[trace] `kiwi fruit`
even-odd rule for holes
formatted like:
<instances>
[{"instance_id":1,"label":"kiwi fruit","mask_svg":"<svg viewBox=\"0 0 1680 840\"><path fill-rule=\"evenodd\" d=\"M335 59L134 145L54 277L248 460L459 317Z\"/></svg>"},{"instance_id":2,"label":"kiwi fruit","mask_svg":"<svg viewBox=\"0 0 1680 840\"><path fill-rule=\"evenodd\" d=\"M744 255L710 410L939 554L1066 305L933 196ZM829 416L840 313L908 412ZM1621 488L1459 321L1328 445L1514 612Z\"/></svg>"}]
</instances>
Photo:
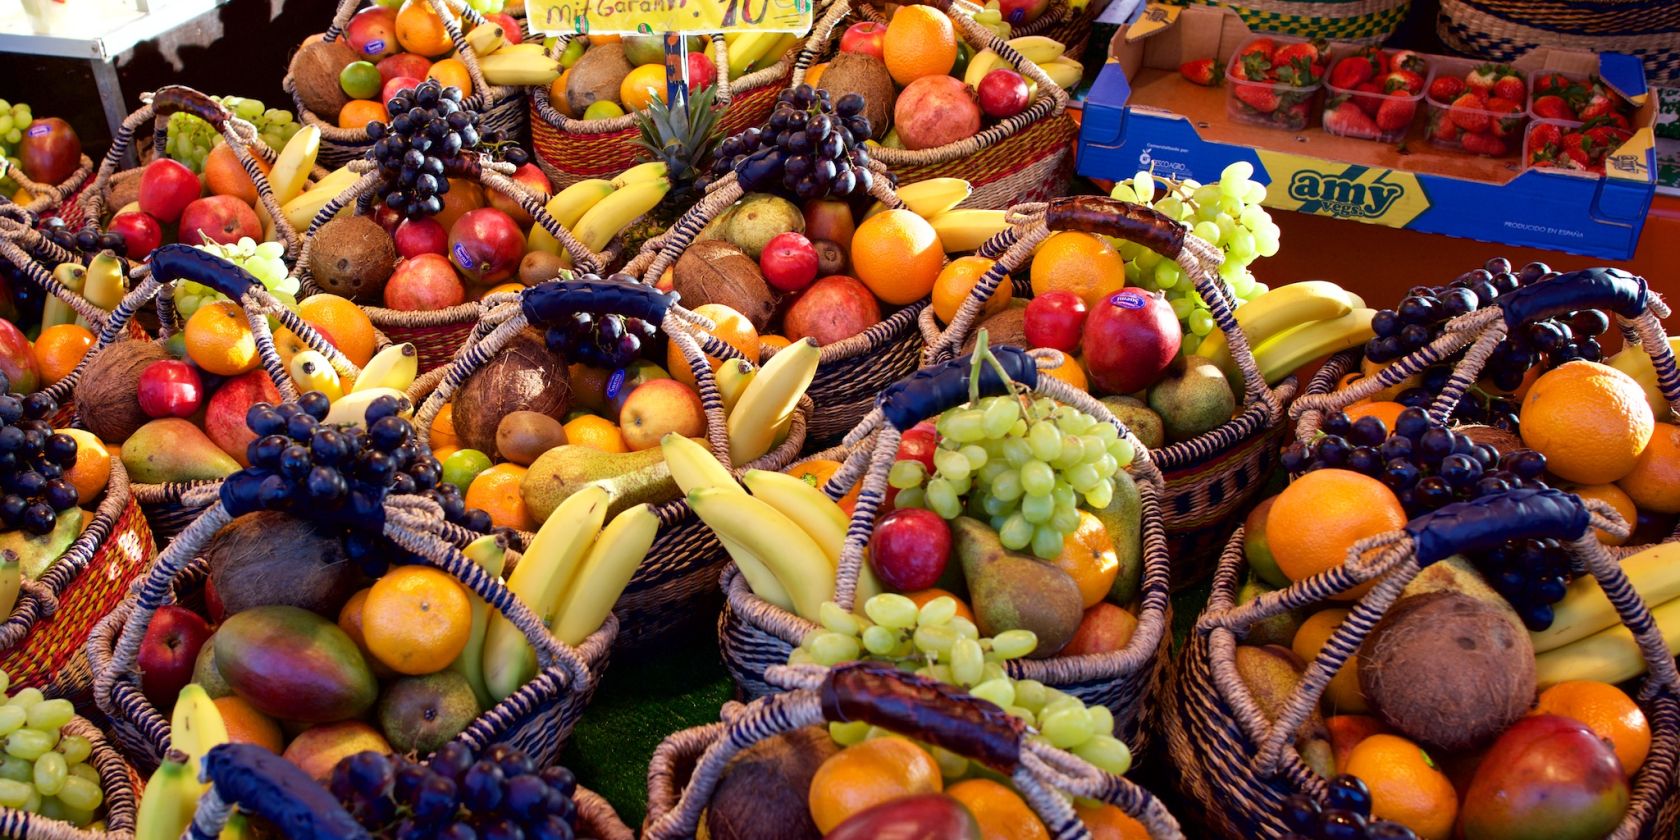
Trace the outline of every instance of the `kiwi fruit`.
<instances>
[{"instance_id":1,"label":"kiwi fruit","mask_svg":"<svg viewBox=\"0 0 1680 840\"><path fill-rule=\"evenodd\" d=\"M336 123L340 111L350 100L341 87L339 77L344 68L359 59L356 52L341 38L329 42L324 40L322 35L315 35L305 40L291 59L288 70L298 97L303 106L325 121Z\"/></svg>"},{"instance_id":2,"label":"kiwi fruit","mask_svg":"<svg viewBox=\"0 0 1680 840\"><path fill-rule=\"evenodd\" d=\"M518 267L517 273L520 283L526 286L533 286L556 279L564 266L559 255L540 250L534 250L525 254Z\"/></svg>"},{"instance_id":3,"label":"kiwi fruit","mask_svg":"<svg viewBox=\"0 0 1680 840\"><path fill-rule=\"evenodd\" d=\"M341 215L324 224L317 232L310 256L309 267L315 282L326 291L361 302L378 302L381 298L385 283L393 272L397 256L392 237L369 216Z\"/></svg>"},{"instance_id":4,"label":"kiwi fruit","mask_svg":"<svg viewBox=\"0 0 1680 840\"><path fill-rule=\"evenodd\" d=\"M569 373L564 360L548 350L540 332L528 328L511 340L508 345L466 381L453 400L453 423L462 447L487 452L495 451L497 431L504 417L516 411L529 410L557 419L563 419L570 405Z\"/></svg>"},{"instance_id":5,"label":"kiwi fruit","mask_svg":"<svg viewBox=\"0 0 1680 840\"><path fill-rule=\"evenodd\" d=\"M137 168L116 173L110 178L105 208L106 213L114 213L127 205L138 201L141 178L144 172L144 167Z\"/></svg>"},{"instance_id":6,"label":"kiwi fruit","mask_svg":"<svg viewBox=\"0 0 1680 840\"><path fill-rule=\"evenodd\" d=\"M811 726L785 732L751 745L729 761L713 793L702 826L712 840L820 840L822 835L809 814L808 792L813 776L824 761L840 750L823 727Z\"/></svg>"},{"instance_id":7,"label":"kiwi fruit","mask_svg":"<svg viewBox=\"0 0 1680 840\"><path fill-rule=\"evenodd\" d=\"M620 43L591 46L570 69L566 87L566 104L575 119L596 102L605 100L619 103L622 83L633 69L625 56Z\"/></svg>"},{"instance_id":8,"label":"kiwi fruit","mask_svg":"<svg viewBox=\"0 0 1680 840\"><path fill-rule=\"evenodd\" d=\"M76 384L73 392L78 415L86 427L108 445L120 444L151 419L140 407L137 397L140 373L153 362L172 358L162 347L149 341L125 340L110 345L100 351L88 362Z\"/></svg>"},{"instance_id":9,"label":"kiwi fruit","mask_svg":"<svg viewBox=\"0 0 1680 840\"><path fill-rule=\"evenodd\" d=\"M818 277L826 277L845 273L846 259L846 253L838 244L830 240L822 239L815 239L811 241L819 261L818 272Z\"/></svg>"},{"instance_id":10,"label":"kiwi fruit","mask_svg":"<svg viewBox=\"0 0 1680 840\"><path fill-rule=\"evenodd\" d=\"M710 302L725 305L745 316L759 332L766 332L775 310L774 299L757 263L738 247L722 240L708 240L692 244L678 260L673 270L673 289L680 294L682 305L691 309Z\"/></svg>"},{"instance_id":11,"label":"kiwi fruit","mask_svg":"<svg viewBox=\"0 0 1680 840\"><path fill-rule=\"evenodd\" d=\"M295 606L333 619L358 586L360 574L355 564L345 555L342 543L336 536L321 531L310 521L279 512L263 511L241 515L217 532L202 553L209 567L210 580L228 616L257 606L276 605Z\"/></svg>"},{"instance_id":12,"label":"kiwi fruit","mask_svg":"<svg viewBox=\"0 0 1680 840\"><path fill-rule=\"evenodd\" d=\"M977 326L972 329L961 350L962 355L970 353L976 348L980 330L986 330L988 337L988 347L1008 346L1031 350L1033 346L1025 337L1024 329L1025 307L1017 307L1011 306L988 317Z\"/></svg>"},{"instance_id":13,"label":"kiwi fruit","mask_svg":"<svg viewBox=\"0 0 1680 840\"><path fill-rule=\"evenodd\" d=\"M544 453L568 441L561 421L548 415L533 411L519 410L507 414L496 427L496 451L503 459L527 467Z\"/></svg>"},{"instance_id":14,"label":"kiwi fruit","mask_svg":"<svg viewBox=\"0 0 1680 840\"><path fill-rule=\"evenodd\" d=\"M864 114L869 121L873 137L878 140L886 135L895 104L895 90L892 77L882 61L872 56L859 53L841 52L833 59L821 77L822 87L828 90L836 102L847 93L857 93L865 99Z\"/></svg>"}]
</instances>

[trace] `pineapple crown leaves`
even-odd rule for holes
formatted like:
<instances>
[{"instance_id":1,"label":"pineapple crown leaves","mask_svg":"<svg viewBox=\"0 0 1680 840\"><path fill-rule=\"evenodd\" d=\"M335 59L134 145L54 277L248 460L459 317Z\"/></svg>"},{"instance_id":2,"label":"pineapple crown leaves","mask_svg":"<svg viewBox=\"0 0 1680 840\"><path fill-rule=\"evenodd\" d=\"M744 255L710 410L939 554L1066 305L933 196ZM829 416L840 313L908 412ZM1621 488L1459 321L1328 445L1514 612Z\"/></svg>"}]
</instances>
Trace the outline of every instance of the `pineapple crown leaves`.
<instances>
[{"instance_id":1,"label":"pineapple crown leaves","mask_svg":"<svg viewBox=\"0 0 1680 840\"><path fill-rule=\"evenodd\" d=\"M719 121L727 106L718 107L715 103L715 84L690 93L685 102L672 109L657 97L635 118L640 136L632 142L644 151L647 160L664 161L668 167L669 176L674 183L689 183L704 172L720 138Z\"/></svg>"}]
</instances>

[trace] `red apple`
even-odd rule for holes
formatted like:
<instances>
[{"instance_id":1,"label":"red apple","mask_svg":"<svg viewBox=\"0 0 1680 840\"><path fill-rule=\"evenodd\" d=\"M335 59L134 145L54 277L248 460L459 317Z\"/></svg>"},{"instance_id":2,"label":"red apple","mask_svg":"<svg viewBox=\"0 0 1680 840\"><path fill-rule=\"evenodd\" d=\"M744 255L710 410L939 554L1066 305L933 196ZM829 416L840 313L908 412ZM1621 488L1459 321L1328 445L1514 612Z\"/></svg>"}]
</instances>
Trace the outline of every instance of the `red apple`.
<instances>
[{"instance_id":1,"label":"red apple","mask_svg":"<svg viewBox=\"0 0 1680 840\"><path fill-rule=\"evenodd\" d=\"M244 467L251 466L247 454L248 444L257 437L247 426L246 417L250 408L261 401L277 405L282 398L265 370L259 367L248 372L224 379L221 385L211 395L206 406L204 425L207 436L220 448Z\"/></svg>"},{"instance_id":2,"label":"red apple","mask_svg":"<svg viewBox=\"0 0 1680 840\"><path fill-rule=\"evenodd\" d=\"M119 214L113 218L109 226L109 231L123 234L126 256L131 260L142 260L162 244L162 228L156 219L143 211L132 211Z\"/></svg>"},{"instance_id":3,"label":"red apple","mask_svg":"<svg viewBox=\"0 0 1680 840\"><path fill-rule=\"evenodd\" d=\"M1018 72L1005 68L989 71L981 80L977 88L979 104L985 114L995 119L1004 119L1020 113L1026 109L1030 101L1030 91L1026 81Z\"/></svg>"},{"instance_id":4,"label":"red apple","mask_svg":"<svg viewBox=\"0 0 1680 840\"><path fill-rule=\"evenodd\" d=\"M973 813L961 803L946 794L931 793L891 798L853 814L824 834L824 840L879 840L883 838L939 838L943 840L979 840L983 835Z\"/></svg>"},{"instance_id":5,"label":"red apple","mask_svg":"<svg viewBox=\"0 0 1680 840\"><path fill-rule=\"evenodd\" d=\"M935 472L934 455L938 445L938 435L934 423L921 423L901 435L900 444L895 456L895 460L913 460L921 462L929 474Z\"/></svg>"},{"instance_id":6,"label":"red apple","mask_svg":"<svg viewBox=\"0 0 1680 840\"><path fill-rule=\"evenodd\" d=\"M1018 26L1034 21L1044 13L1049 8L1049 0L1000 0L1000 9L1003 19L1014 26Z\"/></svg>"},{"instance_id":7,"label":"red apple","mask_svg":"<svg viewBox=\"0 0 1680 840\"><path fill-rule=\"evenodd\" d=\"M372 213L373 218L386 233L394 236L396 231L406 217L392 208L380 202Z\"/></svg>"},{"instance_id":8,"label":"red apple","mask_svg":"<svg viewBox=\"0 0 1680 840\"><path fill-rule=\"evenodd\" d=\"M461 216L449 230L449 257L469 281L481 285L495 283L512 276L524 254L525 238L520 228L508 214L494 208L486 207L469 211Z\"/></svg>"},{"instance_id":9,"label":"red apple","mask_svg":"<svg viewBox=\"0 0 1680 840\"><path fill-rule=\"evenodd\" d=\"M861 333L882 320L878 301L865 285L858 280L843 274L821 278L803 291L784 315L784 333L792 342L809 336L820 345L831 344Z\"/></svg>"},{"instance_id":10,"label":"red apple","mask_svg":"<svg viewBox=\"0 0 1680 840\"><path fill-rule=\"evenodd\" d=\"M1627 776L1611 745L1578 720L1552 715L1538 715L1517 720L1494 743L1478 767L1463 798L1460 823L1465 836L1486 840L1515 840L1537 837L1571 840L1606 837L1626 815L1630 800Z\"/></svg>"},{"instance_id":11,"label":"red apple","mask_svg":"<svg viewBox=\"0 0 1680 840\"><path fill-rule=\"evenodd\" d=\"M138 198L140 209L164 224L173 224L180 219L185 208L200 197L202 189L200 179L187 166L168 158L157 158L146 166L141 177Z\"/></svg>"},{"instance_id":12,"label":"red apple","mask_svg":"<svg viewBox=\"0 0 1680 840\"><path fill-rule=\"evenodd\" d=\"M448 243L448 235L441 225L433 218L418 218L403 220L397 227L393 237L397 253L403 258L413 258L425 254L447 255Z\"/></svg>"},{"instance_id":13,"label":"red apple","mask_svg":"<svg viewBox=\"0 0 1680 840\"><path fill-rule=\"evenodd\" d=\"M432 61L422 56L411 53L399 53L376 62L376 67L379 71L382 79L387 82L391 79L399 77L407 77L415 79L425 79L431 67Z\"/></svg>"},{"instance_id":14,"label":"red apple","mask_svg":"<svg viewBox=\"0 0 1680 840\"><path fill-rule=\"evenodd\" d=\"M386 103L405 90L411 90L419 86L422 80L417 78L406 76L395 76L384 82L381 92L381 100Z\"/></svg>"},{"instance_id":15,"label":"red apple","mask_svg":"<svg viewBox=\"0 0 1680 840\"><path fill-rule=\"evenodd\" d=\"M904 508L890 512L880 519L870 540L868 557L871 568L884 585L894 591L907 592L933 587L943 575L950 556L952 540L949 524L933 511L921 508Z\"/></svg>"},{"instance_id":16,"label":"red apple","mask_svg":"<svg viewBox=\"0 0 1680 840\"><path fill-rule=\"evenodd\" d=\"M536 164L528 162L518 167L510 178L539 197L539 204L545 203L553 191L551 183L546 175ZM496 190L486 190L489 206L505 213L521 228L528 228L534 221L530 214L525 211L515 199Z\"/></svg>"},{"instance_id":17,"label":"red apple","mask_svg":"<svg viewBox=\"0 0 1680 840\"><path fill-rule=\"evenodd\" d=\"M863 21L852 24L843 34L839 51L869 55L877 59L884 60L884 40L887 29L886 23Z\"/></svg>"},{"instance_id":18,"label":"red apple","mask_svg":"<svg viewBox=\"0 0 1680 840\"><path fill-rule=\"evenodd\" d=\"M25 175L36 182L47 185L57 185L68 179L80 165L82 145L74 129L65 121L56 117L36 118L23 132L15 153L20 160Z\"/></svg>"},{"instance_id":19,"label":"red apple","mask_svg":"<svg viewBox=\"0 0 1680 840\"><path fill-rule=\"evenodd\" d=\"M396 36L397 28L397 12L390 8L374 5L354 14L344 32L348 45L363 59L374 62L401 52L401 48Z\"/></svg>"},{"instance_id":20,"label":"red apple","mask_svg":"<svg viewBox=\"0 0 1680 840\"><path fill-rule=\"evenodd\" d=\"M1024 315L1024 331L1026 339L1035 347L1053 348L1069 354L1077 354L1088 311L1083 299L1072 292L1054 290L1037 296L1029 302Z\"/></svg>"},{"instance_id":21,"label":"red apple","mask_svg":"<svg viewBox=\"0 0 1680 840\"><path fill-rule=\"evenodd\" d=\"M146 628L137 656L142 692L157 709L166 713L172 708L182 688L190 682L198 654L213 632L205 619L189 609L176 605L166 605L157 609Z\"/></svg>"},{"instance_id":22,"label":"red apple","mask_svg":"<svg viewBox=\"0 0 1680 840\"><path fill-rule=\"evenodd\" d=\"M688 56L688 84L690 90L698 90L712 85L716 82L717 74L713 61L703 53L697 52L691 52Z\"/></svg>"},{"instance_id":23,"label":"red apple","mask_svg":"<svg viewBox=\"0 0 1680 840\"><path fill-rule=\"evenodd\" d=\"M465 298L465 291L450 260L439 254L422 254L416 258L400 260L385 286L384 299L387 307L405 311L428 311L444 309L462 303Z\"/></svg>"},{"instance_id":24,"label":"red apple","mask_svg":"<svg viewBox=\"0 0 1680 840\"><path fill-rule=\"evenodd\" d=\"M1180 324L1166 298L1159 293L1136 288L1125 288L1099 301L1088 314L1083 335L1086 364L1094 384L1107 393L1127 394L1144 389L1155 382L1177 355L1182 339Z\"/></svg>"},{"instance_id":25,"label":"red apple","mask_svg":"<svg viewBox=\"0 0 1680 840\"><path fill-rule=\"evenodd\" d=\"M765 246L760 257L760 266L765 279L770 285L783 292L795 292L803 290L816 280L819 266L818 255L810 240L800 233L790 231L776 235Z\"/></svg>"},{"instance_id":26,"label":"red apple","mask_svg":"<svg viewBox=\"0 0 1680 840\"><path fill-rule=\"evenodd\" d=\"M196 369L184 361L170 359L154 362L143 369L138 379L137 397L140 406L147 415L154 418L173 417L189 417L197 411L203 399L203 385Z\"/></svg>"},{"instance_id":27,"label":"red apple","mask_svg":"<svg viewBox=\"0 0 1680 840\"><path fill-rule=\"evenodd\" d=\"M507 44L518 44L523 42L523 33L517 20L511 15L504 12L497 12L484 15L487 21L493 22L502 26Z\"/></svg>"},{"instance_id":28,"label":"red apple","mask_svg":"<svg viewBox=\"0 0 1680 840\"><path fill-rule=\"evenodd\" d=\"M253 208L234 196L218 195L195 200L188 205L180 215L180 227L177 238L181 242L196 245L208 241L224 244L235 244L244 236L260 241L263 237L263 226Z\"/></svg>"},{"instance_id":29,"label":"red apple","mask_svg":"<svg viewBox=\"0 0 1680 840\"><path fill-rule=\"evenodd\" d=\"M665 434L674 433L687 437L699 437L705 435L706 415L698 394L684 382L670 378L656 378L636 386L624 400L619 412L619 420L626 445L634 452L658 447Z\"/></svg>"},{"instance_id":30,"label":"red apple","mask_svg":"<svg viewBox=\"0 0 1680 840\"><path fill-rule=\"evenodd\" d=\"M41 383L36 360L30 343L26 336L9 320L0 320L0 375L4 376L9 392L28 394L38 389Z\"/></svg>"}]
</instances>

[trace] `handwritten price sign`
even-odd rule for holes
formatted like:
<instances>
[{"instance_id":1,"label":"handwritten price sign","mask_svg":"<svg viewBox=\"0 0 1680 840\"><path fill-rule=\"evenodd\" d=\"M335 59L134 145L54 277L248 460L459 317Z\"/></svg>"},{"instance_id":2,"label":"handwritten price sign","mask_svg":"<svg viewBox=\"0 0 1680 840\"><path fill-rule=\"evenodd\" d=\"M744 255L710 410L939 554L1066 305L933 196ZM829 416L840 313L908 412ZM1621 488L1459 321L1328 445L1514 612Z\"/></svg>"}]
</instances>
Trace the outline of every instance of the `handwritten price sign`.
<instances>
[{"instance_id":1,"label":"handwritten price sign","mask_svg":"<svg viewBox=\"0 0 1680 840\"><path fill-rule=\"evenodd\" d=\"M812 27L812 0L527 0L527 17L531 30L546 34L620 34L745 32L754 31L804 33Z\"/></svg>"}]
</instances>

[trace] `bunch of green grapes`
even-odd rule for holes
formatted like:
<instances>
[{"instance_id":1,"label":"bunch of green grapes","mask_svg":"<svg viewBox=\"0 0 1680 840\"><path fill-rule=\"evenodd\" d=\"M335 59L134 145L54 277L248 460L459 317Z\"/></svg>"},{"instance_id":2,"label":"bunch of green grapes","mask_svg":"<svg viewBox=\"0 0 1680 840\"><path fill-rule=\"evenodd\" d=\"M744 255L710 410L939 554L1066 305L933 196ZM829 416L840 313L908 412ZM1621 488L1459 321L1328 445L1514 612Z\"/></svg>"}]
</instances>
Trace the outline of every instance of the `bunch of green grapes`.
<instances>
[{"instance_id":1,"label":"bunch of green grapes","mask_svg":"<svg viewBox=\"0 0 1680 840\"><path fill-rule=\"evenodd\" d=\"M984 7L973 15L972 19L984 27L992 31L999 38L1007 41L1011 36L1012 26L1003 17L999 0L988 0Z\"/></svg>"},{"instance_id":2,"label":"bunch of green grapes","mask_svg":"<svg viewBox=\"0 0 1680 840\"><path fill-rule=\"evenodd\" d=\"M168 122L166 152L169 157L182 163L195 172L202 172L204 160L212 148L224 140L207 121L186 113L175 113ZM258 100L233 96L225 96L216 98L236 116L254 125L262 141L278 153L300 128L291 111L266 107Z\"/></svg>"},{"instance_id":3,"label":"bunch of green grapes","mask_svg":"<svg viewBox=\"0 0 1680 840\"><path fill-rule=\"evenodd\" d=\"M16 149L22 138L23 132L34 121L30 106L24 103L13 104L0 98L0 157L4 157L12 167L21 167L21 161L16 154ZM9 177L0 176L0 188L8 198L18 189L17 183Z\"/></svg>"},{"instance_id":4,"label":"bunch of green grapes","mask_svg":"<svg viewBox=\"0 0 1680 840\"><path fill-rule=\"evenodd\" d=\"M1066 536L1078 529L1080 503L1098 511L1107 507L1113 496L1113 476L1132 462L1134 450L1113 425L1046 398L1030 401L1014 396L997 396L945 411L936 422L939 439L931 478L921 460L899 460L892 466L887 481L898 490L895 507L925 507L949 520L965 514L991 523L1005 547L1015 551L1030 548L1039 558L1052 559L1061 554Z\"/></svg>"},{"instance_id":5,"label":"bunch of green grapes","mask_svg":"<svg viewBox=\"0 0 1680 840\"><path fill-rule=\"evenodd\" d=\"M1254 166L1244 160L1227 165L1216 183L1201 184L1193 180L1166 181L1164 190L1157 190L1157 179L1149 172L1139 172L1133 179L1116 184L1110 196L1127 202L1151 204L1156 210L1187 225L1195 235L1222 248L1226 256L1218 271L1238 306L1264 292L1268 287L1255 279L1249 267L1256 259L1277 254L1280 230L1262 205L1268 188L1252 179ZM1192 354L1203 338L1216 327L1212 315L1178 264L1139 244L1122 242L1119 250L1126 263L1126 284L1159 291L1166 295L1184 329L1183 352Z\"/></svg>"},{"instance_id":6,"label":"bunch of green grapes","mask_svg":"<svg viewBox=\"0 0 1680 840\"><path fill-rule=\"evenodd\" d=\"M1032 654L1038 640L1030 630L1007 630L991 638L982 638L974 622L957 615L957 602L949 596L936 597L919 608L907 596L883 592L866 600L862 616L847 612L830 601L820 608L821 628L812 631L790 655L789 665L812 664L829 667L856 660L882 661L927 678L964 688L969 694L994 703L1035 730L1030 738L1071 752L1103 770L1120 775L1130 770L1132 756L1126 744L1113 736L1113 714L1104 706L1086 706L1080 699L1035 681L1010 678L1003 663ZM849 745L883 733L864 723L830 723L830 734L840 745ZM959 778L969 770L969 760L938 748L931 748L946 779Z\"/></svg>"},{"instance_id":7,"label":"bunch of green grapes","mask_svg":"<svg viewBox=\"0 0 1680 840\"><path fill-rule=\"evenodd\" d=\"M289 270L282 258L285 248L278 242L257 243L249 237L242 237L237 243L230 245L211 243L195 246L200 249L229 261L241 267L262 283L269 292L290 306L295 306L295 295L299 288L298 280L288 274ZM190 281L178 281L174 288L173 301L182 321L191 318L203 305L228 298L210 287Z\"/></svg>"},{"instance_id":8,"label":"bunch of green grapes","mask_svg":"<svg viewBox=\"0 0 1680 840\"><path fill-rule=\"evenodd\" d=\"M88 762L93 745L83 736L63 733L63 728L75 714L70 700L45 698L40 689L29 687L9 695L0 709L0 805L85 827L94 825L96 814L103 803L104 796L96 769ZM9 687L9 677L0 670L0 694Z\"/></svg>"}]
</instances>

